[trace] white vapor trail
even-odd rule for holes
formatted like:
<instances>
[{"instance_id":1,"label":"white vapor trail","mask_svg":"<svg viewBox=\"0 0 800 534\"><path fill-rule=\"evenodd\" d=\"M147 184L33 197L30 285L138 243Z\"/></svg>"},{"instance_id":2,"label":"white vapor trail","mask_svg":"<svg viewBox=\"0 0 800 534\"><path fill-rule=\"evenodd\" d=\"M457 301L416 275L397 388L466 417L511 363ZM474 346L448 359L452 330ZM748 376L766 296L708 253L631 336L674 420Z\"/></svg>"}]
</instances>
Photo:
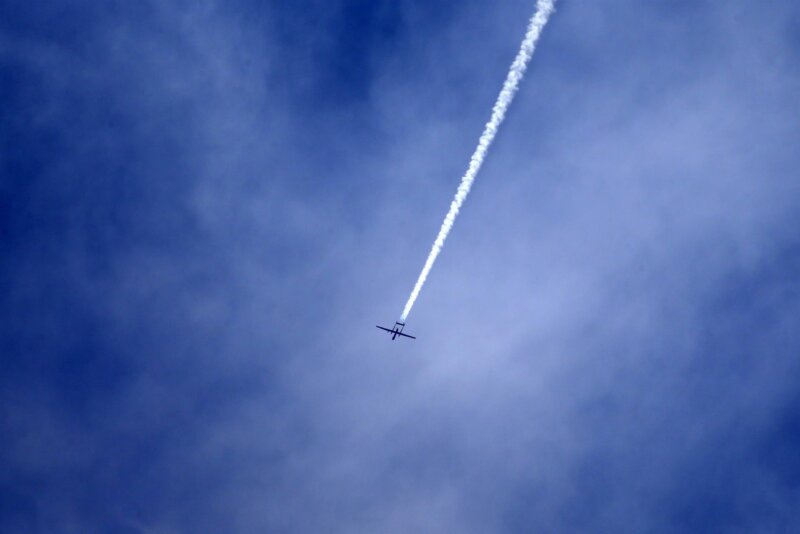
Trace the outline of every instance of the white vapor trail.
<instances>
[{"instance_id":1,"label":"white vapor trail","mask_svg":"<svg viewBox=\"0 0 800 534\"><path fill-rule=\"evenodd\" d=\"M493 107L491 116L485 127L470 161L468 168L463 177L433 245L401 315L401 322L405 322L433 265L439 254L458 214L485 159L488 149L493 141L519 86L532 56L542 30L554 10L554 0L537 0L536 11L530 20L525 37L511 66L501 91Z\"/></svg>"}]
</instances>

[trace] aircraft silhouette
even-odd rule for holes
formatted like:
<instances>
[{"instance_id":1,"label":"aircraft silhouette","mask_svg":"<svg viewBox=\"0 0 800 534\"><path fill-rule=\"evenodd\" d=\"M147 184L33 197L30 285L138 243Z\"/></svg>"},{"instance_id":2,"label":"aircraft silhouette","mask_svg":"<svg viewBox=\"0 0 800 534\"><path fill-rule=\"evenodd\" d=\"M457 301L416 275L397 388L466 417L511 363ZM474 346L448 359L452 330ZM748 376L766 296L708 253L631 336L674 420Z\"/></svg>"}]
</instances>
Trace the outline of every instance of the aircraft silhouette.
<instances>
[{"instance_id":1,"label":"aircraft silhouette","mask_svg":"<svg viewBox=\"0 0 800 534\"><path fill-rule=\"evenodd\" d=\"M390 333L392 337L390 338L394 341L397 336L409 337L407 338L416 339L415 337L404 333L401 333L406 323L399 322L395 322L395 326L391 329L384 327L376 325L376 327Z\"/></svg>"}]
</instances>

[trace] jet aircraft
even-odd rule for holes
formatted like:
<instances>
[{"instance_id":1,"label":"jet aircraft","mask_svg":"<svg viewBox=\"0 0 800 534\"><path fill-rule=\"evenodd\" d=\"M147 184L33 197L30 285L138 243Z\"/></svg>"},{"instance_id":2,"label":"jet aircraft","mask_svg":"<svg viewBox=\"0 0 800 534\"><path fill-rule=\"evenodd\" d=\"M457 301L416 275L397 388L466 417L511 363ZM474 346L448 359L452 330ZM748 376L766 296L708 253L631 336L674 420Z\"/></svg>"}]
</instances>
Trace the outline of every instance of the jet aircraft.
<instances>
[{"instance_id":1,"label":"jet aircraft","mask_svg":"<svg viewBox=\"0 0 800 534\"><path fill-rule=\"evenodd\" d=\"M391 339L394 340L398 336L409 337L407 338L416 339L415 337L404 333L401 333L406 323L399 322L395 322L395 326L391 329L384 327L376 325L376 327L390 333L391 335Z\"/></svg>"}]
</instances>

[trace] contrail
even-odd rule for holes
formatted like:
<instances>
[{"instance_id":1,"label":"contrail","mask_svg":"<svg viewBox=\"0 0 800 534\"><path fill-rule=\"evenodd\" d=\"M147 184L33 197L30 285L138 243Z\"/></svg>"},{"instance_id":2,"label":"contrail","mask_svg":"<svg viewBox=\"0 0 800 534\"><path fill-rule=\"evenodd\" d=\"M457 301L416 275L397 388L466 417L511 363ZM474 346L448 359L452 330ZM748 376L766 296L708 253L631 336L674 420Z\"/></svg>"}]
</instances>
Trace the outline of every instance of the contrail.
<instances>
[{"instance_id":1,"label":"contrail","mask_svg":"<svg viewBox=\"0 0 800 534\"><path fill-rule=\"evenodd\" d=\"M497 133L499 127L503 121L533 54L542 30L554 10L554 0L537 0L536 11L530 20L525 37L511 66L501 91L493 107L491 116L485 127L470 161L468 168L462 179L430 252L402 313L400 321L405 322L434 263L437 258L452 227L455 219L469 192L476 176Z\"/></svg>"}]
</instances>

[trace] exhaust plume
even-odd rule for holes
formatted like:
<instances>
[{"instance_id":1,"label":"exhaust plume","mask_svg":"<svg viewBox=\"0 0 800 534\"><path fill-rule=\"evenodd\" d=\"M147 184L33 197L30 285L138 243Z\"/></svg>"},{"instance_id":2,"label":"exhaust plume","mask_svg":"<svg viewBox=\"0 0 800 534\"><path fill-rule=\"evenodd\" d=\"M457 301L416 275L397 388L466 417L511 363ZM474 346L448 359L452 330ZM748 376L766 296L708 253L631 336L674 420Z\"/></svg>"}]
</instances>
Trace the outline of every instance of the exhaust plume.
<instances>
[{"instance_id":1,"label":"exhaust plume","mask_svg":"<svg viewBox=\"0 0 800 534\"><path fill-rule=\"evenodd\" d=\"M451 205L413 289L403 310L400 321L405 322L433 265L439 254L458 214L485 159L487 152L497 133L527 68L542 30L554 10L554 0L537 0L536 11L530 20L525 37L511 66L501 91L493 107L491 116L485 127L470 161L468 168L461 181Z\"/></svg>"}]
</instances>

